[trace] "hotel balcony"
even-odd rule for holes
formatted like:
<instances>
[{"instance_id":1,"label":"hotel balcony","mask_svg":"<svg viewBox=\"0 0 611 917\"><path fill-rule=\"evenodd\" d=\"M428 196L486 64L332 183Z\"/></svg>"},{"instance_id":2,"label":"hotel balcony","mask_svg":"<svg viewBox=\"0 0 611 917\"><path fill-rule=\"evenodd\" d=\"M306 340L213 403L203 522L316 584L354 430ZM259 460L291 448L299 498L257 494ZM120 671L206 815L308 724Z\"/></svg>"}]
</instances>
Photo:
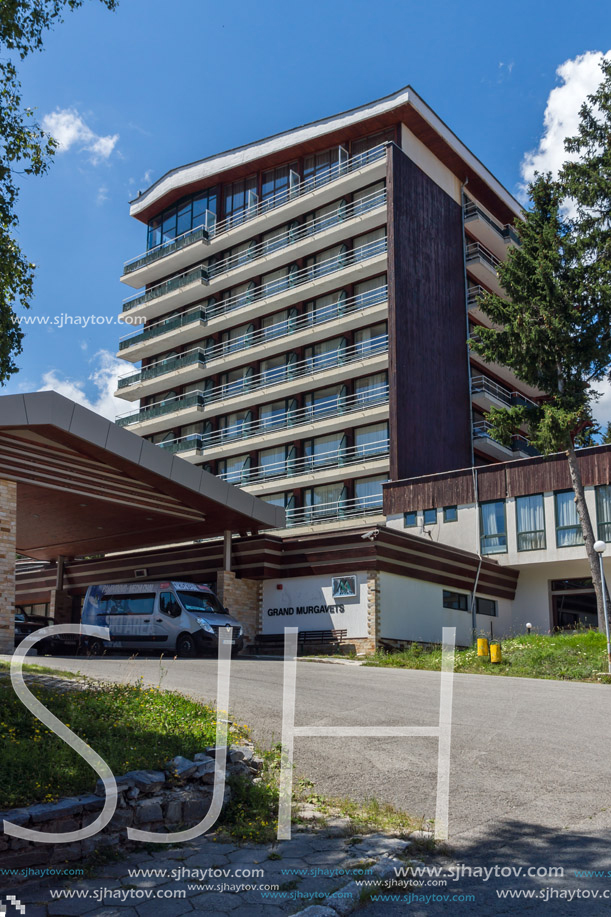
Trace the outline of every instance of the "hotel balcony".
<instances>
[{"instance_id":1,"label":"hotel balcony","mask_svg":"<svg viewBox=\"0 0 611 917\"><path fill-rule=\"evenodd\" d=\"M292 509L287 507L286 514L286 528L289 529L300 526L306 526L339 521L359 517L379 517L384 519L382 494L371 494L369 495Z\"/></svg>"},{"instance_id":2,"label":"hotel balcony","mask_svg":"<svg viewBox=\"0 0 611 917\"><path fill-rule=\"evenodd\" d=\"M530 444L527 438L519 434L512 437L511 446L506 446L493 439L490 433L491 425L488 421L481 421L474 424L473 429L473 436L474 444L480 452L498 461L504 461L514 458L520 458L540 454Z\"/></svg>"},{"instance_id":3,"label":"hotel balcony","mask_svg":"<svg viewBox=\"0 0 611 917\"><path fill-rule=\"evenodd\" d=\"M286 350L288 346L294 348L315 342L329 335L329 324L333 322L333 332L339 334L346 330L357 328L385 319L388 311L386 283L378 288L337 302L316 311L281 321L275 324L224 342L206 349L207 361L222 359L226 368L237 365L245 360L263 359ZM121 342L118 356L131 362L154 355L161 349L170 349L202 338L206 324L206 313L202 308L198 308L149 326L142 332Z\"/></svg>"},{"instance_id":4,"label":"hotel balcony","mask_svg":"<svg viewBox=\"0 0 611 917\"><path fill-rule=\"evenodd\" d=\"M287 271L286 276L242 292L206 308L207 320L211 330L219 330L235 323L232 313L241 310L237 321L242 322L289 306L304 299L315 298L342 285L347 278L354 283L361 279L356 272L365 274L384 271L386 266L387 239L383 238L357 247L311 266L291 272ZM150 319L202 297L202 284L208 284L207 270L198 268L149 289L143 294L131 298L124 303L123 312L119 320L132 323L135 315ZM196 275L199 270L201 277L199 283ZM180 296L180 302L176 303L175 296Z\"/></svg>"},{"instance_id":5,"label":"hotel balcony","mask_svg":"<svg viewBox=\"0 0 611 917\"><path fill-rule=\"evenodd\" d=\"M118 388L114 395L132 401L162 391L167 388L169 384L177 386L190 383L200 378L205 369L205 354L202 349L198 348L182 354L166 359L142 368L139 372L118 379ZM167 380L168 375L172 376L171 381Z\"/></svg>"},{"instance_id":6,"label":"hotel balcony","mask_svg":"<svg viewBox=\"0 0 611 917\"><path fill-rule=\"evenodd\" d=\"M504 292L499 282L497 271L497 267L502 261L486 247L478 242L468 242L466 246L466 263L468 272L480 283L498 295L503 296Z\"/></svg>"},{"instance_id":7,"label":"hotel balcony","mask_svg":"<svg viewBox=\"0 0 611 917\"><path fill-rule=\"evenodd\" d=\"M169 239L152 249L133 258L124 265L123 282L135 288L154 282L164 276L214 254L222 249L234 246L282 222L289 221L311 209L317 209L339 197L384 177L386 173L386 151L388 144L382 144L374 149L350 158L342 148L338 148L338 163L319 174L303 180L295 173L291 173L289 187L260 202L252 191L244 209L218 223L211 213L204 227L198 227L175 239Z\"/></svg>"},{"instance_id":8,"label":"hotel balcony","mask_svg":"<svg viewBox=\"0 0 611 917\"><path fill-rule=\"evenodd\" d=\"M272 398L274 387L281 385L284 398L310 387L336 383L357 376L369 374L387 368L388 335L384 334L348 347L313 356L301 361L267 370L255 376L244 376L234 381L212 388L205 392L206 412L207 417L225 413L237 402L240 408L262 403L270 389ZM167 373L172 373L171 385L176 385L202 378L203 372L208 366L205 352L199 348L181 355L149 366L139 372L119 379L116 396L134 401L168 387ZM186 380L186 373L194 368L198 369L192 377Z\"/></svg>"},{"instance_id":9,"label":"hotel balcony","mask_svg":"<svg viewBox=\"0 0 611 917\"><path fill-rule=\"evenodd\" d=\"M237 485L257 496L293 487L306 487L354 477L387 472L389 468L389 439L385 438L378 441L349 448L340 449L266 465L229 472L219 475L221 479Z\"/></svg>"},{"instance_id":10,"label":"hotel balcony","mask_svg":"<svg viewBox=\"0 0 611 917\"><path fill-rule=\"evenodd\" d=\"M472 376L471 385L472 403L481 410L487 411L492 407L498 407L503 408L517 406L525 406L536 407L535 402L520 393L508 389L483 375Z\"/></svg>"},{"instance_id":11,"label":"hotel balcony","mask_svg":"<svg viewBox=\"0 0 611 917\"><path fill-rule=\"evenodd\" d=\"M476 241L480 242L496 256L502 260L505 256L509 244L520 244L514 229L509 225L502 226L498 223L480 206L473 201L467 201L463 206L464 223L470 233Z\"/></svg>"},{"instance_id":12,"label":"hotel balcony","mask_svg":"<svg viewBox=\"0 0 611 917\"><path fill-rule=\"evenodd\" d=\"M337 431L339 423L345 422L351 426L359 426L388 419L388 386L378 386L369 391L343 398L334 398L332 402L306 406L283 414L242 423L206 434L193 434L158 444L163 448L179 454L188 461L196 463L265 448L289 441L301 440Z\"/></svg>"}]
</instances>

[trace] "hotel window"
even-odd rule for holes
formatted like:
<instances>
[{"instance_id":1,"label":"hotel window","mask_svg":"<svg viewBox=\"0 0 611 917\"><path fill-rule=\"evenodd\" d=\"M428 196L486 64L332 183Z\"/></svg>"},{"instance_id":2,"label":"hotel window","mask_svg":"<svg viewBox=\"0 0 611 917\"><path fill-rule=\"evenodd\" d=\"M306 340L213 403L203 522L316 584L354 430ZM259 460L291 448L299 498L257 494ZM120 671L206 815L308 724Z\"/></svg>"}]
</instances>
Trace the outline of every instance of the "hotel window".
<instances>
[{"instance_id":1,"label":"hotel window","mask_svg":"<svg viewBox=\"0 0 611 917\"><path fill-rule=\"evenodd\" d=\"M270 206L277 206L289 199L291 186L294 186L298 179L297 171L298 167L298 162L294 162L287 165L282 166L263 172L261 195L262 202L268 201ZM291 182L291 172L295 173Z\"/></svg>"},{"instance_id":2,"label":"hotel window","mask_svg":"<svg viewBox=\"0 0 611 917\"><path fill-rule=\"evenodd\" d=\"M316 417L340 412L346 397L346 386L342 385L336 385L320 389L314 392L308 393L304 396L304 406L310 408L312 416Z\"/></svg>"},{"instance_id":3,"label":"hotel window","mask_svg":"<svg viewBox=\"0 0 611 917\"><path fill-rule=\"evenodd\" d=\"M387 334L387 324L383 322L367 328L356 331L354 337L355 346L359 354L364 357L377 353L386 349L388 341Z\"/></svg>"},{"instance_id":4,"label":"hotel window","mask_svg":"<svg viewBox=\"0 0 611 917\"><path fill-rule=\"evenodd\" d=\"M248 410L231 413L220 419L219 425L222 432L222 439L232 439L249 435L252 424L252 412Z\"/></svg>"},{"instance_id":5,"label":"hotel window","mask_svg":"<svg viewBox=\"0 0 611 917\"><path fill-rule=\"evenodd\" d=\"M417 526L417 511L411 511L404 513L404 528L413 527Z\"/></svg>"},{"instance_id":6,"label":"hotel window","mask_svg":"<svg viewBox=\"0 0 611 917\"><path fill-rule=\"evenodd\" d=\"M368 509L381 508L383 501L383 492L382 485L388 481L388 475L381 475L375 477L356 479L354 483L355 505L363 509Z\"/></svg>"},{"instance_id":7,"label":"hotel window","mask_svg":"<svg viewBox=\"0 0 611 917\"><path fill-rule=\"evenodd\" d=\"M216 215L216 206L217 196L216 187L192 196L175 206L167 209L148 223L147 250L154 248L162 242L167 242L195 228L205 225L206 219L206 210Z\"/></svg>"},{"instance_id":8,"label":"hotel window","mask_svg":"<svg viewBox=\"0 0 611 917\"><path fill-rule=\"evenodd\" d=\"M597 511L598 539L607 542L611 542L611 486L607 485L603 485L596 488L596 503Z\"/></svg>"},{"instance_id":9,"label":"hotel window","mask_svg":"<svg viewBox=\"0 0 611 917\"><path fill-rule=\"evenodd\" d=\"M455 610L467 611L469 606L468 600L469 596L463 593L459 593L447 590L443 590L443 607Z\"/></svg>"},{"instance_id":10,"label":"hotel window","mask_svg":"<svg viewBox=\"0 0 611 917\"><path fill-rule=\"evenodd\" d=\"M308 467L316 467L320 466L341 464L341 459L346 447L346 435L340 432L317 438L305 442L304 447L304 454L309 460Z\"/></svg>"},{"instance_id":11,"label":"hotel window","mask_svg":"<svg viewBox=\"0 0 611 917\"><path fill-rule=\"evenodd\" d=\"M314 256L307 258L306 265L309 270L309 279L312 280L342 268L347 264L348 249L347 245L343 244L318 253Z\"/></svg>"},{"instance_id":12,"label":"hotel window","mask_svg":"<svg viewBox=\"0 0 611 917\"><path fill-rule=\"evenodd\" d=\"M358 428L354 432L354 438L355 450L358 456L365 458L379 454L385 454L388 450L389 439L388 422L383 422Z\"/></svg>"},{"instance_id":13,"label":"hotel window","mask_svg":"<svg viewBox=\"0 0 611 917\"><path fill-rule=\"evenodd\" d=\"M297 309L293 307L287 310L283 310L268 316L263 317L261 321L261 328L265 330L263 336L265 340L270 340L287 334L293 331L298 314Z\"/></svg>"},{"instance_id":14,"label":"hotel window","mask_svg":"<svg viewBox=\"0 0 611 917\"><path fill-rule=\"evenodd\" d=\"M480 505L480 522L481 530L480 541L482 554L507 553L506 515L505 510L505 500L484 503Z\"/></svg>"},{"instance_id":15,"label":"hotel window","mask_svg":"<svg viewBox=\"0 0 611 917\"><path fill-rule=\"evenodd\" d=\"M254 332L254 324L243 325L222 333L222 341L224 345L223 350L225 354L241 350L251 346L252 340L252 336Z\"/></svg>"},{"instance_id":16,"label":"hotel window","mask_svg":"<svg viewBox=\"0 0 611 917\"><path fill-rule=\"evenodd\" d=\"M223 475L225 480L230 483L240 483L248 479L247 473L250 467L250 455L241 455L219 460L218 467L218 474Z\"/></svg>"},{"instance_id":17,"label":"hotel window","mask_svg":"<svg viewBox=\"0 0 611 917\"><path fill-rule=\"evenodd\" d=\"M437 509L435 508L424 509L423 517L424 525L433 525L437 524Z\"/></svg>"},{"instance_id":18,"label":"hotel window","mask_svg":"<svg viewBox=\"0 0 611 917\"><path fill-rule=\"evenodd\" d=\"M558 547L574 546L583 544L583 536L575 502L574 492L572 491L563 491L555 493L556 531L556 542Z\"/></svg>"},{"instance_id":19,"label":"hotel window","mask_svg":"<svg viewBox=\"0 0 611 917\"><path fill-rule=\"evenodd\" d=\"M385 182L382 181L355 192L353 196L353 212L354 216L364 213L381 205L384 199L385 186Z\"/></svg>"},{"instance_id":20,"label":"hotel window","mask_svg":"<svg viewBox=\"0 0 611 917\"><path fill-rule=\"evenodd\" d=\"M345 290L332 293L319 298L313 302L309 302L306 306L306 311L312 324L316 324L328 321L341 316L344 314L347 295Z\"/></svg>"},{"instance_id":21,"label":"hotel window","mask_svg":"<svg viewBox=\"0 0 611 917\"><path fill-rule=\"evenodd\" d=\"M365 403L370 402L374 403L382 400L387 395L388 389L388 382L387 375L385 372L376 374L356 380L354 387L355 394L357 401Z\"/></svg>"},{"instance_id":22,"label":"hotel window","mask_svg":"<svg viewBox=\"0 0 611 917\"><path fill-rule=\"evenodd\" d=\"M387 296L387 278L386 273L354 285L355 297L355 308L363 308L386 300Z\"/></svg>"},{"instance_id":23,"label":"hotel window","mask_svg":"<svg viewBox=\"0 0 611 917\"><path fill-rule=\"evenodd\" d=\"M265 502L277 506L282 507L288 510L293 509L295 504L295 498L293 492L283 492L272 494L262 495L258 498Z\"/></svg>"},{"instance_id":24,"label":"hotel window","mask_svg":"<svg viewBox=\"0 0 611 917\"><path fill-rule=\"evenodd\" d=\"M353 258L354 262L358 262L378 254L386 250L386 230L384 226L380 228L354 239L353 246Z\"/></svg>"},{"instance_id":25,"label":"hotel window","mask_svg":"<svg viewBox=\"0 0 611 917\"><path fill-rule=\"evenodd\" d=\"M351 147L351 157L359 156L358 166L355 162L355 167L361 168L371 161L376 154L371 151L375 151L382 143L395 141L395 129L391 128L352 142Z\"/></svg>"},{"instance_id":26,"label":"hotel window","mask_svg":"<svg viewBox=\"0 0 611 917\"><path fill-rule=\"evenodd\" d=\"M221 375L222 393L223 397L230 397L243 392L249 389L253 373L253 367L243 367Z\"/></svg>"},{"instance_id":27,"label":"hotel window","mask_svg":"<svg viewBox=\"0 0 611 917\"><path fill-rule=\"evenodd\" d=\"M295 451L294 446L279 445L262 451L259 454L259 460L261 477L266 478L284 476L287 472L287 460L293 457Z\"/></svg>"},{"instance_id":28,"label":"hotel window","mask_svg":"<svg viewBox=\"0 0 611 917\"><path fill-rule=\"evenodd\" d=\"M444 523L454 522L457 521L457 505L447 506L443 508L443 519Z\"/></svg>"},{"instance_id":29,"label":"hotel window","mask_svg":"<svg viewBox=\"0 0 611 917\"><path fill-rule=\"evenodd\" d=\"M236 181L225 186L223 193L224 209L224 216L228 221L229 225L236 225L244 221L257 205L257 197L256 193L257 181L256 176L252 176L247 179Z\"/></svg>"},{"instance_id":30,"label":"hotel window","mask_svg":"<svg viewBox=\"0 0 611 917\"><path fill-rule=\"evenodd\" d=\"M345 502L347 493L346 487L343 483L339 482L306 489L304 492L304 507L310 508L310 512L305 514L307 518L315 519L315 518L340 514Z\"/></svg>"},{"instance_id":31,"label":"hotel window","mask_svg":"<svg viewBox=\"0 0 611 917\"><path fill-rule=\"evenodd\" d=\"M328 340L312 346L305 348L305 358L307 362L307 371L314 372L327 368L337 366L343 362L342 355L346 348L346 339L342 337Z\"/></svg>"},{"instance_id":32,"label":"hotel window","mask_svg":"<svg viewBox=\"0 0 611 917\"><path fill-rule=\"evenodd\" d=\"M262 296L267 297L275 295L287 289L289 285L289 269L286 267L269 273L262 277Z\"/></svg>"},{"instance_id":33,"label":"hotel window","mask_svg":"<svg viewBox=\"0 0 611 917\"><path fill-rule=\"evenodd\" d=\"M264 429L285 425L295 410L296 406L296 402L293 398L288 400L282 400L267 404L261 407L259 412L260 424Z\"/></svg>"},{"instance_id":34,"label":"hotel window","mask_svg":"<svg viewBox=\"0 0 611 917\"><path fill-rule=\"evenodd\" d=\"M339 151L337 147L314 155L305 157L304 162L304 173L303 171L304 182L314 187L327 181L336 173L339 165Z\"/></svg>"},{"instance_id":35,"label":"hotel window","mask_svg":"<svg viewBox=\"0 0 611 917\"><path fill-rule=\"evenodd\" d=\"M478 614L490 616L497 616L497 602L493 600L485 598L476 597L476 613Z\"/></svg>"},{"instance_id":36,"label":"hotel window","mask_svg":"<svg viewBox=\"0 0 611 917\"><path fill-rule=\"evenodd\" d=\"M295 364L297 359L296 354L292 353L286 353L260 362L261 382L262 385L276 384L291 377L291 367Z\"/></svg>"},{"instance_id":37,"label":"hotel window","mask_svg":"<svg viewBox=\"0 0 611 917\"><path fill-rule=\"evenodd\" d=\"M544 502L542 494L516 497L516 515L517 547L518 551L528 551L546 548Z\"/></svg>"}]
</instances>

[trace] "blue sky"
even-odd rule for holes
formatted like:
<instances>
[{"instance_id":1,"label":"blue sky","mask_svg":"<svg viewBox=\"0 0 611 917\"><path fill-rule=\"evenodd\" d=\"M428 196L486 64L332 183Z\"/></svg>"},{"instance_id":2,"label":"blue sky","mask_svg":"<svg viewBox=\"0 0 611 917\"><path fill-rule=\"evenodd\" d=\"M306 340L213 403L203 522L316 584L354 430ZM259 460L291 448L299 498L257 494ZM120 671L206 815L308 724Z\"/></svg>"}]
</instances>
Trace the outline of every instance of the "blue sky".
<instances>
[{"instance_id":1,"label":"blue sky","mask_svg":"<svg viewBox=\"0 0 611 917\"><path fill-rule=\"evenodd\" d=\"M117 282L123 261L145 249L145 227L128 216L128 200L172 167L368 102L410 84L514 194L531 168L553 166L562 158L562 136L572 125L580 101L598 80L594 52L607 52L611 44L611 6L585 0L577 8L566 0L516 0L509 5L450 0L368 0L327 0L306 5L268 0L230 0L213 4L204 0L123 0L114 15L95 0L86 0L84 8L68 16L45 40L45 50L20 65L25 104L37 109L38 119L62 131L67 142L44 179L25 179L21 190L19 241L37 268L34 316L116 316L129 289ZM121 325L28 326L19 370L2 392L33 391L50 385L113 417L114 359ZM524 156L534 149L535 159L525 162Z\"/></svg>"}]
</instances>

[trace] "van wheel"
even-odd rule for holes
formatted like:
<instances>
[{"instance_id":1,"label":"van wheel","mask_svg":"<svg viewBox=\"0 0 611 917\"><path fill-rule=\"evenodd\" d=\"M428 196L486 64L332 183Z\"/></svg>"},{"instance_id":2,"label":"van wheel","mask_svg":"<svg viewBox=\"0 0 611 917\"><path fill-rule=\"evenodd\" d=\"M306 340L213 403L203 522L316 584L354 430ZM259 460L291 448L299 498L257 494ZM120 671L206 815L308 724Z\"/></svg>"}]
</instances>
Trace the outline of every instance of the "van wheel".
<instances>
[{"instance_id":1,"label":"van wheel","mask_svg":"<svg viewBox=\"0 0 611 917\"><path fill-rule=\"evenodd\" d=\"M192 658L196 656L196 646L193 637L188 633L181 633L177 639L176 648L177 655L182 658Z\"/></svg>"},{"instance_id":2,"label":"van wheel","mask_svg":"<svg viewBox=\"0 0 611 917\"><path fill-rule=\"evenodd\" d=\"M90 656L100 656L103 654L104 650L103 644L101 640L95 638L89 640L87 649Z\"/></svg>"}]
</instances>

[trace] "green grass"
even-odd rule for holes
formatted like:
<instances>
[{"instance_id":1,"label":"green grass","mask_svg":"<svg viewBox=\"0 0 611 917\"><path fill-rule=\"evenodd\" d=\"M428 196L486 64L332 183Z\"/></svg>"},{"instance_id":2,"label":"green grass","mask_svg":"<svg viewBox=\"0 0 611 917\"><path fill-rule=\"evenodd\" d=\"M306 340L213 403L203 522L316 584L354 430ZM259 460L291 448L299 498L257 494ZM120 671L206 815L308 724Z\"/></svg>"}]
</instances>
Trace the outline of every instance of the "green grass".
<instances>
[{"instance_id":1,"label":"green grass","mask_svg":"<svg viewBox=\"0 0 611 917\"><path fill-rule=\"evenodd\" d=\"M503 662L492 665L486 657L480 659L475 648L457 649L455 660L455 671L464 673L595 682L606 682L609 678L601 674L607 671L606 635L593 630L580 630L549 635L522 635L501 641ZM363 665L417 669L440 670L441 658L441 645L413 644L403 650L395 652L388 652L381 650L366 658Z\"/></svg>"},{"instance_id":2,"label":"green grass","mask_svg":"<svg viewBox=\"0 0 611 917\"><path fill-rule=\"evenodd\" d=\"M63 678L82 679L86 677L83 673L64 670L51 667L34 664L24 663L23 668L24 673L28 673L48 675L52 675ZM0 663L0 674L9 673L10 667L10 663L2 660Z\"/></svg>"},{"instance_id":3,"label":"green grass","mask_svg":"<svg viewBox=\"0 0 611 917\"><path fill-rule=\"evenodd\" d=\"M178 694L140 685L97 685L71 691L58 692L37 686L32 689L35 696L82 739L104 758L116 775L140 768L159 768L176 754L190 757L216 742L216 714L214 709ZM93 791L98 776L85 761L58 737L44 726L22 705L10 685L3 678L0 682L0 742L2 749L2 767L0 771L0 807L13 807Z\"/></svg>"}]
</instances>

